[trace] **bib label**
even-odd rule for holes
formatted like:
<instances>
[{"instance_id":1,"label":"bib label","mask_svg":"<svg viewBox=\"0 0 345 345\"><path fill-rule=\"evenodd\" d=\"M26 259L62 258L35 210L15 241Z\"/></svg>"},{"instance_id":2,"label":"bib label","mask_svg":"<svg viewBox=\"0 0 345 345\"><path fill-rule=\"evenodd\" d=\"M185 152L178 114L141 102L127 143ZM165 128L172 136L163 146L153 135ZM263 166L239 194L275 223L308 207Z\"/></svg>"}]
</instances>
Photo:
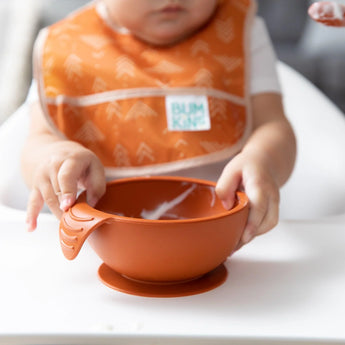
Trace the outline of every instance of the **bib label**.
<instances>
[{"instance_id":1,"label":"bib label","mask_svg":"<svg viewBox=\"0 0 345 345\"><path fill-rule=\"evenodd\" d=\"M166 96L166 109L168 128L171 131L205 131L211 129L208 101L207 96L185 95Z\"/></svg>"}]
</instances>

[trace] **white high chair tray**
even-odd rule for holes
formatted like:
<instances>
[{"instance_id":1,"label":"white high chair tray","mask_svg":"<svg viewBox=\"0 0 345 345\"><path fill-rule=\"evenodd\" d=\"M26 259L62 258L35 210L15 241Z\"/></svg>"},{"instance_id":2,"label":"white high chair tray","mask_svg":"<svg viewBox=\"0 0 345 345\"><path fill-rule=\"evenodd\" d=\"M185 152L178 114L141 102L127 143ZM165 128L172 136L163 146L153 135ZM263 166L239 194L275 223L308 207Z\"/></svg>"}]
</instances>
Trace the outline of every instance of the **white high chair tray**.
<instances>
[{"instance_id":1,"label":"white high chair tray","mask_svg":"<svg viewBox=\"0 0 345 345\"><path fill-rule=\"evenodd\" d=\"M226 264L229 274L225 283L216 289L200 295L178 298L148 298L129 295L112 290L102 284L97 277L97 270L101 262L87 245L75 261L69 262L63 256L58 244L57 221L48 218L41 220L39 228L34 234L26 233L22 218L2 221L0 233L1 290L0 299L0 344L6 345L19 344L122 344L208 344L289 344L295 342L302 344L345 344L344 322L345 318L345 253L344 248L345 242L344 221L335 218L322 222L281 222L274 231L256 240L234 255Z\"/></svg>"},{"instance_id":2,"label":"white high chair tray","mask_svg":"<svg viewBox=\"0 0 345 345\"><path fill-rule=\"evenodd\" d=\"M282 345L294 343L301 344L345 344L345 249L345 159L343 152L345 145L345 122L338 110L320 93L286 66L279 65L286 93L287 111L297 115L292 119L301 145L295 173L282 192L282 213L284 218L273 231L256 239L231 257L226 263L229 275L223 285L206 293L189 297L156 299L129 295L112 290L102 284L97 277L97 269L102 262L86 244L75 261L68 261L63 257L58 238L58 221L48 214L41 214L38 230L32 234L25 231L25 196L21 195L25 188L20 180L18 161L12 164L21 146L8 144L10 127L17 128L9 122L0 128L0 155L2 162L0 169L0 345L79 344L145 345L232 344L245 345L249 344ZM326 141L329 123L333 140ZM24 134L16 134L15 141L22 141ZM307 118L302 125L304 112Z\"/></svg>"}]
</instances>

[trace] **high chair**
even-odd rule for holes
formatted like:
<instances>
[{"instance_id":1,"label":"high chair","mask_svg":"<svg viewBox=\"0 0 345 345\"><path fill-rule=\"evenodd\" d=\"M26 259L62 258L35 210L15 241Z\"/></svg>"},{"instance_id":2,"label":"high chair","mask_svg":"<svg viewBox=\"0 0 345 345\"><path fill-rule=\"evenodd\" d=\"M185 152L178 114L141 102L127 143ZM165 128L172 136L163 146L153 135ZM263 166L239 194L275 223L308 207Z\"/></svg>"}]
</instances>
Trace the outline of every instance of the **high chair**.
<instances>
[{"instance_id":1,"label":"high chair","mask_svg":"<svg viewBox=\"0 0 345 345\"><path fill-rule=\"evenodd\" d=\"M295 171L282 190L281 219L275 229L244 246L224 262L228 275L222 285L205 293L179 298L147 298L116 291L100 283L96 273L101 261L87 244L76 260L70 261L63 257L59 243L58 219L46 212L41 215L35 233L26 233L24 220L28 191L21 179L18 159L28 130L28 108L25 104L0 127L0 307L0 345L61 344L135 345L139 344L194 345L247 345L251 344L280 345L302 344L306 345L345 344L345 301L344 296L345 284L344 217L345 197L345 117L322 93L296 72L281 62L278 67L284 93L286 112L296 132L298 144L298 155Z\"/></svg>"},{"instance_id":2,"label":"high chair","mask_svg":"<svg viewBox=\"0 0 345 345\"><path fill-rule=\"evenodd\" d=\"M298 73L284 63L278 63L278 69L283 91L286 113L296 133L298 149L297 161L293 174L281 191L281 219L313 219L345 213L345 116L324 94ZM0 128L0 155L2 162L0 170L0 208L3 212L24 211L26 206L28 191L21 177L19 158L21 149L25 140L29 124L28 105L24 103Z\"/></svg>"}]
</instances>

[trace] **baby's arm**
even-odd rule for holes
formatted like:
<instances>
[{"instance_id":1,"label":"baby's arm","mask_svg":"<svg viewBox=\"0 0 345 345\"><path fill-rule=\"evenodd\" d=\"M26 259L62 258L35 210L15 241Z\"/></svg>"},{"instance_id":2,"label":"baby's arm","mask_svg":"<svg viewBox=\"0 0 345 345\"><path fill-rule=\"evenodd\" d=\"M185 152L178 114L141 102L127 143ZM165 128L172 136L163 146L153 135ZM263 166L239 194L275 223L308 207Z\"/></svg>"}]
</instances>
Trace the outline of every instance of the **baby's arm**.
<instances>
[{"instance_id":1,"label":"baby's arm","mask_svg":"<svg viewBox=\"0 0 345 345\"><path fill-rule=\"evenodd\" d=\"M245 229L239 246L247 243L255 237L272 229L278 223L279 209L279 189L288 179L293 169L296 153L296 143L293 131L284 114L281 98L280 94L266 93L252 96L252 106L254 121L252 134L240 153L230 161L224 169L217 183L216 192L227 208L231 208L233 204L236 190L243 189L249 197L250 203L250 211L247 225Z\"/></svg>"},{"instance_id":2,"label":"baby's arm","mask_svg":"<svg viewBox=\"0 0 345 345\"><path fill-rule=\"evenodd\" d=\"M331 1L319 1L321 2L316 2L312 4L309 8L308 12L311 18L317 22L330 26L345 27L345 5Z\"/></svg>"},{"instance_id":3,"label":"baby's arm","mask_svg":"<svg viewBox=\"0 0 345 345\"><path fill-rule=\"evenodd\" d=\"M76 199L78 188L81 187L87 189L87 199L91 206L95 204L105 191L105 182L104 169L100 161L92 152L76 142L62 139L52 132L45 119L42 111L40 105L37 103L32 106L30 128L28 138L22 153L22 173L25 180L31 191L27 208L27 225L29 231L33 231L37 225L37 218L45 202L54 214L60 219L62 212L68 210L74 203Z\"/></svg>"}]
</instances>

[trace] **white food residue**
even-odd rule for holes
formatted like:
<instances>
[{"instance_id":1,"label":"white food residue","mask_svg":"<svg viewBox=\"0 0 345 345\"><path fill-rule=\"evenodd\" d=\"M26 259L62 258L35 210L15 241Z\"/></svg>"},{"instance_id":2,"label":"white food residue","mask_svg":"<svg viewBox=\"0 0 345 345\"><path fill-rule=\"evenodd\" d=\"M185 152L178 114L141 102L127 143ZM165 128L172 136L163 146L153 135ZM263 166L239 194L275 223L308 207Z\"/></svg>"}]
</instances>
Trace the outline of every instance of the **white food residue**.
<instances>
[{"instance_id":1,"label":"white food residue","mask_svg":"<svg viewBox=\"0 0 345 345\"><path fill-rule=\"evenodd\" d=\"M214 187L210 187L212 186L208 187L210 191L211 195L211 201L210 206L212 209L215 205L216 199L216 195Z\"/></svg>"},{"instance_id":2,"label":"white food residue","mask_svg":"<svg viewBox=\"0 0 345 345\"><path fill-rule=\"evenodd\" d=\"M162 203L157 207L153 210L142 210L141 215L142 219L156 220L160 219L166 212L182 202L182 201L186 199L189 194L197 187L194 183L193 185L181 194L172 200L170 201L166 201Z\"/></svg>"}]
</instances>

